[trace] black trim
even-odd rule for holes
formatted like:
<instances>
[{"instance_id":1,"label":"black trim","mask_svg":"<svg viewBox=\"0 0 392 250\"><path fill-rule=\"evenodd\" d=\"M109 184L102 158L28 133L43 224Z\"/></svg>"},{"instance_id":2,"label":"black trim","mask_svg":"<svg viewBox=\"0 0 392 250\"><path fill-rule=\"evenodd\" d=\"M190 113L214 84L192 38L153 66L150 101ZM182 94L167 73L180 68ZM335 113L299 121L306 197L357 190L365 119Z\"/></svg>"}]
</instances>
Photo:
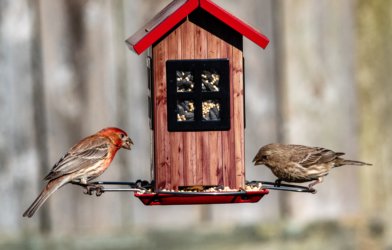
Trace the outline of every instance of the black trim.
<instances>
[{"instance_id":1,"label":"black trim","mask_svg":"<svg viewBox=\"0 0 392 250\"><path fill-rule=\"evenodd\" d=\"M229 63L229 59L204 59L202 60L169 60L166 62L167 82L167 100L168 130L170 131L215 131L230 130L230 84ZM213 70L218 72L220 77L219 82L219 91L215 92L208 92L202 91L201 76L202 70ZM177 121L177 102L185 100L193 101L195 109L194 112L194 120L190 121ZM212 121L212 120L207 121L202 119L202 103L207 100L218 101L220 105L219 116L220 116L219 120ZM193 91L189 92L177 92L177 71L192 71L194 86Z\"/></svg>"},{"instance_id":2,"label":"black trim","mask_svg":"<svg viewBox=\"0 0 392 250\"><path fill-rule=\"evenodd\" d=\"M243 51L243 36L238 32L231 28L226 24L217 18L201 8L198 8L192 12L188 17L191 22L206 30L214 35L215 35L226 42L242 51Z\"/></svg>"}]
</instances>

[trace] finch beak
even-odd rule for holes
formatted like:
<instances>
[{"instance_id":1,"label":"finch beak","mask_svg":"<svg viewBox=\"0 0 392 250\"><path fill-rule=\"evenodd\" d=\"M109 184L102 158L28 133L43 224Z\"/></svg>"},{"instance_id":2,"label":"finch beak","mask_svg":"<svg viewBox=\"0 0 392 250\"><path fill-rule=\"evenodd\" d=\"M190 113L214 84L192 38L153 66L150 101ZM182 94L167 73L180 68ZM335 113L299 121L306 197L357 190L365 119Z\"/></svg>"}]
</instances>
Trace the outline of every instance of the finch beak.
<instances>
[{"instance_id":1,"label":"finch beak","mask_svg":"<svg viewBox=\"0 0 392 250\"><path fill-rule=\"evenodd\" d=\"M264 164L263 160L259 159L258 159L257 155L253 160L252 163L253 161L254 165L263 165Z\"/></svg>"},{"instance_id":2,"label":"finch beak","mask_svg":"<svg viewBox=\"0 0 392 250\"><path fill-rule=\"evenodd\" d=\"M128 137L126 137L123 142L122 148L126 149L131 150L131 145L133 145L133 141Z\"/></svg>"}]
</instances>

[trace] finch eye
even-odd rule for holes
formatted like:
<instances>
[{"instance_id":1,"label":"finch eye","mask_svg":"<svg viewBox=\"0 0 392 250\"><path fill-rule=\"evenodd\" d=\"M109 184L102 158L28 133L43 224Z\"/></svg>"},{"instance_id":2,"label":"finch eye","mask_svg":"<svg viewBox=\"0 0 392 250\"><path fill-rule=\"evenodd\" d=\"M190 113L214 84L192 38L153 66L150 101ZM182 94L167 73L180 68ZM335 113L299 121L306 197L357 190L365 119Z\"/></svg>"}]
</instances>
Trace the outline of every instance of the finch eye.
<instances>
[{"instance_id":1,"label":"finch eye","mask_svg":"<svg viewBox=\"0 0 392 250\"><path fill-rule=\"evenodd\" d=\"M120 137L122 140L125 136L125 134L121 133L120 136Z\"/></svg>"}]
</instances>

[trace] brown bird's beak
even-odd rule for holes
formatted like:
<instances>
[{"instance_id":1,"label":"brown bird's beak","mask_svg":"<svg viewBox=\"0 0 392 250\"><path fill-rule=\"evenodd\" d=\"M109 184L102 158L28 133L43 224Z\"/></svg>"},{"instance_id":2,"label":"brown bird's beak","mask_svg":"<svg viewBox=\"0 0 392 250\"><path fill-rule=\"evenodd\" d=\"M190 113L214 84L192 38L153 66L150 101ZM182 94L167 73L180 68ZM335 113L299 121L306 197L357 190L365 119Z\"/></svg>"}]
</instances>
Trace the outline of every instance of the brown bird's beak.
<instances>
[{"instance_id":1,"label":"brown bird's beak","mask_svg":"<svg viewBox=\"0 0 392 250\"><path fill-rule=\"evenodd\" d=\"M263 165L264 163L263 159L259 159L261 158L257 155L256 155L253 160L252 163L253 161L254 165Z\"/></svg>"},{"instance_id":2,"label":"brown bird's beak","mask_svg":"<svg viewBox=\"0 0 392 250\"><path fill-rule=\"evenodd\" d=\"M131 138L127 137L123 139L123 143L122 148L126 149L131 150L131 145L133 145L133 140L132 142Z\"/></svg>"}]
</instances>

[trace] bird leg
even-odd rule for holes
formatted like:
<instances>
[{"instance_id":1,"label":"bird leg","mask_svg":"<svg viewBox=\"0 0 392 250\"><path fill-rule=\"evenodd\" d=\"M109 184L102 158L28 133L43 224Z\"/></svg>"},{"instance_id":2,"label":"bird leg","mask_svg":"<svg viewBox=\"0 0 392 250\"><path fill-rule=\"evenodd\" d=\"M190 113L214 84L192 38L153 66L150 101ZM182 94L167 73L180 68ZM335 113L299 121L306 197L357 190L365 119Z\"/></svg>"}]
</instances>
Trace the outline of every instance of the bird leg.
<instances>
[{"instance_id":1,"label":"bird leg","mask_svg":"<svg viewBox=\"0 0 392 250\"><path fill-rule=\"evenodd\" d=\"M280 187L281 185L282 180L280 179L276 179L275 184L276 187Z\"/></svg>"},{"instance_id":2,"label":"bird leg","mask_svg":"<svg viewBox=\"0 0 392 250\"><path fill-rule=\"evenodd\" d=\"M81 186L86 190L84 190L84 194L92 195L95 190L96 196L101 196L104 191L102 185L100 185L92 183L84 183L81 181L73 181L70 183Z\"/></svg>"},{"instance_id":3,"label":"bird leg","mask_svg":"<svg viewBox=\"0 0 392 250\"><path fill-rule=\"evenodd\" d=\"M322 183L323 182L323 178L321 177L319 177L319 178L314 181L315 182L310 183L308 187L309 187L309 189L313 191L315 194L316 192L316 190L312 187L319 183Z\"/></svg>"},{"instance_id":4,"label":"bird leg","mask_svg":"<svg viewBox=\"0 0 392 250\"><path fill-rule=\"evenodd\" d=\"M95 190L96 196L101 196L104 191L103 188L103 186L101 185L91 183L87 183L85 186L85 190L84 193L87 194L92 195Z\"/></svg>"}]
</instances>

